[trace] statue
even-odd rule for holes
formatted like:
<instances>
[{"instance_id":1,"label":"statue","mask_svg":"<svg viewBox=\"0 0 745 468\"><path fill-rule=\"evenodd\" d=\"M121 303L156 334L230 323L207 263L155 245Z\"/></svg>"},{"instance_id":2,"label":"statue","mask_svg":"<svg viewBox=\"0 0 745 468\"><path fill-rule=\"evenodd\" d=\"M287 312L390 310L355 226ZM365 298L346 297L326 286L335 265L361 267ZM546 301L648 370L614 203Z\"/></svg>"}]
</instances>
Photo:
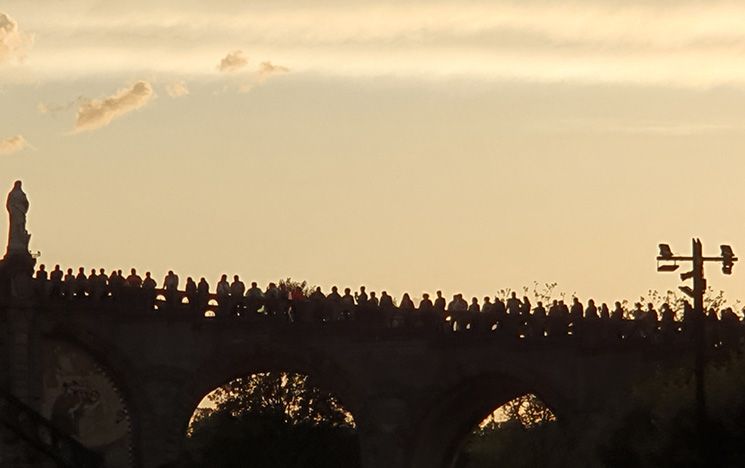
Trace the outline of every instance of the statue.
<instances>
[{"instance_id":1,"label":"statue","mask_svg":"<svg viewBox=\"0 0 745 468\"><path fill-rule=\"evenodd\" d=\"M30 235L26 230L26 217L29 207L29 203L26 194L22 191L22 181L16 181L13 188L9 194L7 200L6 207L9 213L10 223L7 256L19 254L29 255L29 247Z\"/></svg>"}]
</instances>

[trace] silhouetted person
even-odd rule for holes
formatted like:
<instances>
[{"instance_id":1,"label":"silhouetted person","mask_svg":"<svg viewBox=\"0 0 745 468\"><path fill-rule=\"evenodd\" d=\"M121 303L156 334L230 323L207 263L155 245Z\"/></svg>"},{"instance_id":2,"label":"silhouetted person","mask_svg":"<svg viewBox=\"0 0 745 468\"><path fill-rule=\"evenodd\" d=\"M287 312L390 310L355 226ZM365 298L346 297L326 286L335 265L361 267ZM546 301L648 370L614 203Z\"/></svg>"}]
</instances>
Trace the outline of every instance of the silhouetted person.
<instances>
[{"instance_id":1,"label":"silhouetted person","mask_svg":"<svg viewBox=\"0 0 745 468\"><path fill-rule=\"evenodd\" d=\"M379 301L374 291L372 291L368 300L368 304L373 308L377 310L377 309L379 305Z\"/></svg>"},{"instance_id":2,"label":"silhouetted person","mask_svg":"<svg viewBox=\"0 0 745 468\"><path fill-rule=\"evenodd\" d=\"M547 313L541 301L538 301L536 306L533 310L533 314L530 318L532 336L537 337L544 337L546 328L547 318Z\"/></svg>"},{"instance_id":3,"label":"silhouetted person","mask_svg":"<svg viewBox=\"0 0 745 468\"><path fill-rule=\"evenodd\" d=\"M117 298L120 297L123 288L126 282L121 270L114 270L109 277L109 289L113 298Z\"/></svg>"},{"instance_id":4,"label":"silhouetted person","mask_svg":"<svg viewBox=\"0 0 745 468\"><path fill-rule=\"evenodd\" d=\"M392 297L388 295L386 291L382 291L379 302L379 312L380 322L385 326L390 327L394 326L394 306Z\"/></svg>"},{"instance_id":5,"label":"silhouetted person","mask_svg":"<svg viewBox=\"0 0 745 468\"><path fill-rule=\"evenodd\" d=\"M497 326L497 330L501 333L508 333L507 320L507 306L501 298L494 296L494 319Z\"/></svg>"},{"instance_id":6,"label":"silhouetted person","mask_svg":"<svg viewBox=\"0 0 745 468\"><path fill-rule=\"evenodd\" d=\"M301 287L296 286L290 291L291 309L291 317L293 322L306 322L310 321L310 313L308 310L306 298L304 293Z\"/></svg>"},{"instance_id":7,"label":"silhouetted person","mask_svg":"<svg viewBox=\"0 0 745 468\"><path fill-rule=\"evenodd\" d=\"M598 311L594 301L593 299L589 299L588 304L585 310L584 315L586 319L592 319L590 320L599 319Z\"/></svg>"},{"instance_id":8,"label":"silhouetted person","mask_svg":"<svg viewBox=\"0 0 745 468\"><path fill-rule=\"evenodd\" d=\"M164 279L163 285L166 301L169 307L174 307L177 302L178 294L179 278L174 272L169 270L167 274Z\"/></svg>"},{"instance_id":9,"label":"silhouetted person","mask_svg":"<svg viewBox=\"0 0 745 468\"><path fill-rule=\"evenodd\" d=\"M643 332L644 338L650 338L655 336L657 331L658 321L658 314L654 307L653 303L648 303L647 308L644 314L643 319Z\"/></svg>"},{"instance_id":10,"label":"silhouetted person","mask_svg":"<svg viewBox=\"0 0 745 468\"><path fill-rule=\"evenodd\" d=\"M201 277L199 282L197 285L198 309L200 317L204 317L204 314L209 302L209 285L204 277Z\"/></svg>"},{"instance_id":11,"label":"silhouetted person","mask_svg":"<svg viewBox=\"0 0 745 468\"><path fill-rule=\"evenodd\" d=\"M360 286L359 291L358 293L355 293L355 298L358 306L362 307L366 306L366 304L368 300L368 295L367 295L365 286Z\"/></svg>"},{"instance_id":12,"label":"silhouetted person","mask_svg":"<svg viewBox=\"0 0 745 468\"><path fill-rule=\"evenodd\" d=\"M73 299L75 292L76 285L75 276L73 272L72 268L68 268L64 277L64 289L65 297L69 300Z\"/></svg>"},{"instance_id":13,"label":"silhouetted person","mask_svg":"<svg viewBox=\"0 0 745 468\"><path fill-rule=\"evenodd\" d=\"M234 315L240 315L244 307L244 295L246 292L246 288L244 283L240 280L239 275L234 275L233 281L230 285L230 293L232 301L232 310ZM254 313L257 311L253 311L249 309L249 312ZM254 315L249 315L252 317ZM255 309L258 310L258 307Z\"/></svg>"},{"instance_id":14,"label":"silhouetted person","mask_svg":"<svg viewBox=\"0 0 745 468\"><path fill-rule=\"evenodd\" d=\"M428 293L423 293L422 298L420 302L418 307L423 326L430 330L437 328L437 318L435 314L433 302L431 301Z\"/></svg>"},{"instance_id":15,"label":"silhouetted person","mask_svg":"<svg viewBox=\"0 0 745 468\"><path fill-rule=\"evenodd\" d=\"M452 300L448 305L447 310L448 314L451 318L451 328L453 332L463 328L466 321L467 310L468 308L468 303L462 298L462 294L455 294Z\"/></svg>"},{"instance_id":16,"label":"silhouetted person","mask_svg":"<svg viewBox=\"0 0 745 468\"><path fill-rule=\"evenodd\" d=\"M484 332L491 332L493 327L496 325L496 320L494 311L495 307L488 295L483 298L483 304L481 307L481 313L478 319L478 323L479 331Z\"/></svg>"},{"instance_id":17,"label":"silhouetted person","mask_svg":"<svg viewBox=\"0 0 745 468\"><path fill-rule=\"evenodd\" d=\"M335 284L331 289L331 290L326 299L326 310L325 315L329 321L340 321L342 312L341 296L338 292L338 288Z\"/></svg>"},{"instance_id":18,"label":"silhouetted person","mask_svg":"<svg viewBox=\"0 0 745 468\"><path fill-rule=\"evenodd\" d=\"M311 306L311 320L317 323L324 322L326 318L324 315L324 309L326 296L322 291L321 287L317 287L314 291L312 291L309 297L310 302Z\"/></svg>"},{"instance_id":19,"label":"silhouetted person","mask_svg":"<svg viewBox=\"0 0 745 468\"><path fill-rule=\"evenodd\" d=\"M350 320L354 318L355 304L354 296L351 293L351 288L347 287L344 291L344 294L341 299L342 309L342 318L345 320Z\"/></svg>"},{"instance_id":20,"label":"silhouetted person","mask_svg":"<svg viewBox=\"0 0 745 468\"><path fill-rule=\"evenodd\" d=\"M552 305L549 307L547 321L547 333L549 337L554 337L566 335L565 321L563 317L562 311L558 300L553 300Z\"/></svg>"},{"instance_id":21,"label":"silhouetted person","mask_svg":"<svg viewBox=\"0 0 745 468\"><path fill-rule=\"evenodd\" d=\"M524 296L522 300L520 314L522 317L526 318L529 316L532 309L532 305L528 297Z\"/></svg>"},{"instance_id":22,"label":"silhouetted person","mask_svg":"<svg viewBox=\"0 0 745 468\"><path fill-rule=\"evenodd\" d=\"M675 314L668 303L664 303L661 307L660 312L661 317L660 324L660 331L663 342L672 342L677 332L677 325L675 321Z\"/></svg>"},{"instance_id":23,"label":"silhouetted person","mask_svg":"<svg viewBox=\"0 0 745 468\"><path fill-rule=\"evenodd\" d=\"M434 308L437 313L441 313L445 312L446 306L446 301L442 294L442 291L438 290L437 292L436 290L436 298L433 304Z\"/></svg>"},{"instance_id":24,"label":"silhouetted person","mask_svg":"<svg viewBox=\"0 0 745 468\"><path fill-rule=\"evenodd\" d=\"M152 278L151 272L147 271L145 274L145 277L142 282L142 288L151 291L155 292L153 291L156 289L157 285L156 281Z\"/></svg>"},{"instance_id":25,"label":"silhouetted person","mask_svg":"<svg viewBox=\"0 0 745 468\"><path fill-rule=\"evenodd\" d=\"M95 268L91 270L87 277L86 286L86 294L90 297L94 297L94 290L98 279Z\"/></svg>"},{"instance_id":26,"label":"silhouetted person","mask_svg":"<svg viewBox=\"0 0 745 468\"><path fill-rule=\"evenodd\" d=\"M409 327L413 327L416 321L415 312L415 306L408 293L404 293L402 297L401 302L399 306L399 316L402 321L402 325Z\"/></svg>"},{"instance_id":27,"label":"silhouetted person","mask_svg":"<svg viewBox=\"0 0 745 468\"><path fill-rule=\"evenodd\" d=\"M609 327L611 336L619 341L627 336L626 325L624 319L625 313L620 301L615 301L614 308L610 316Z\"/></svg>"},{"instance_id":28,"label":"silhouetted person","mask_svg":"<svg viewBox=\"0 0 745 468\"><path fill-rule=\"evenodd\" d=\"M58 263L50 274L51 291L50 294L53 297L58 297L62 296L62 283L64 275L59 264Z\"/></svg>"},{"instance_id":29,"label":"silhouetted person","mask_svg":"<svg viewBox=\"0 0 745 468\"><path fill-rule=\"evenodd\" d=\"M43 264L41 264L38 269L35 276L36 280L41 281L47 281L48 279L48 274L46 270L46 266Z\"/></svg>"},{"instance_id":30,"label":"silhouetted person","mask_svg":"<svg viewBox=\"0 0 745 468\"><path fill-rule=\"evenodd\" d=\"M77 274L75 278L75 293L74 293L76 297L81 298L85 297L88 286L88 281L83 267L80 267Z\"/></svg>"},{"instance_id":31,"label":"silhouetted person","mask_svg":"<svg viewBox=\"0 0 745 468\"><path fill-rule=\"evenodd\" d=\"M739 319L737 315L730 306L721 311L720 328L723 345L726 349L733 350L737 350L740 339L740 330Z\"/></svg>"},{"instance_id":32,"label":"silhouetted person","mask_svg":"<svg viewBox=\"0 0 745 468\"><path fill-rule=\"evenodd\" d=\"M37 294L41 296L46 297L50 288L47 283L48 279L48 274L45 265L41 264L35 276L36 282L35 288Z\"/></svg>"},{"instance_id":33,"label":"silhouetted person","mask_svg":"<svg viewBox=\"0 0 745 468\"><path fill-rule=\"evenodd\" d=\"M98 273L95 277L95 281L92 281L92 293L95 300L100 300L108 295L108 289L109 279L106 273L104 268L100 268Z\"/></svg>"},{"instance_id":34,"label":"silhouetted person","mask_svg":"<svg viewBox=\"0 0 745 468\"><path fill-rule=\"evenodd\" d=\"M610 318L610 312L607 304L606 303L602 303L600 310L600 318L603 320L609 320Z\"/></svg>"},{"instance_id":35,"label":"silhouetted person","mask_svg":"<svg viewBox=\"0 0 745 468\"><path fill-rule=\"evenodd\" d=\"M258 311L263 305L264 299L263 291L258 287L257 282L253 281L250 288L246 291L245 300L247 311L247 315L250 317L254 317Z\"/></svg>"},{"instance_id":36,"label":"silhouetted person","mask_svg":"<svg viewBox=\"0 0 745 468\"><path fill-rule=\"evenodd\" d=\"M217 316L220 318L227 318L231 309L230 298L230 286L227 275L223 273L216 287L216 293L218 304L218 312Z\"/></svg>"},{"instance_id":37,"label":"silhouetted person","mask_svg":"<svg viewBox=\"0 0 745 468\"><path fill-rule=\"evenodd\" d=\"M522 308L522 304L520 300L516 297L516 292L512 292L511 297L507 300L506 304L507 314L510 316L519 316L521 312Z\"/></svg>"},{"instance_id":38,"label":"silhouetted person","mask_svg":"<svg viewBox=\"0 0 745 468\"><path fill-rule=\"evenodd\" d=\"M196 282L191 277L187 277L185 285L185 295L188 301L190 309L194 310L198 310L198 288Z\"/></svg>"},{"instance_id":39,"label":"silhouetted person","mask_svg":"<svg viewBox=\"0 0 745 468\"><path fill-rule=\"evenodd\" d=\"M268 316L272 317L276 317L278 315L280 307L280 290L274 282L270 282L264 294L264 300L265 312Z\"/></svg>"},{"instance_id":40,"label":"silhouetted person","mask_svg":"<svg viewBox=\"0 0 745 468\"><path fill-rule=\"evenodd\" d=\"M142 279L137 273L136 269L132 267L130 274L126 279L125 283L127 287L134 288L140 288L142 285Z\"/></svg>"},{"instance_id":41,"label":"silhouetted person","mask_svg":"<svg viewBox=\"0 0 745 468\"><path fill-rule=\"evenodd\" d=\"M147 271L141 285L142 292L146 305L150 309L154 309L155 305L156 297L156 289L157 285L156 282L152 276L151 272Z\"/></svg>"}]
</instances>

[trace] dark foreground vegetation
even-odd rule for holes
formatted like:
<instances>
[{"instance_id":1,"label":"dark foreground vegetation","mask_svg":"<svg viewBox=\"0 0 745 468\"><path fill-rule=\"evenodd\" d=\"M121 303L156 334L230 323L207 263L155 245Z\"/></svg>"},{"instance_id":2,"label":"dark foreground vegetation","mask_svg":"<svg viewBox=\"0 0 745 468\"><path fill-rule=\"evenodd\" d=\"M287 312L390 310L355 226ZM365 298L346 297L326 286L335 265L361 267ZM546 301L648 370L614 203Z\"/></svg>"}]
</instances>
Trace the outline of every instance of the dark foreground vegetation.
<instances>
[{"instance_id":1,"label":"dark foreground vegetation","mask_svg":"<svg viewBox=\"0 0 745 468\"><path fill-rule=\"evenodd\" d=\"M736 355L731 358L709 364L706 375L707 421L702 431L696 416L694 382L690 368L647 377L623 400L609 402L604 410L569 420L557 420L536 396L528 395L509 402L468 437L457 463L457 468L600 467L615 468L648 467L745 467L745 357ZM353 420L334 398L318 390L306 375L267 373L236 380L214 393L211 398L214 408L199 410L192 423L186 449L178 467L252 467L256 468L335 467L359 468L359 447Z\"/></svg>"},{"instance_id":2,"label":"dark foreground vegetation","mask_svg":"<svg viewBox=\"0 0 745 468\"><path fill-rule=\"evenodd\" d=\"M492 422L477 430L471 435L458 462L458 468L508 467L512 468L557 467L657 468L674 467L745 467L745 360L740 354L730 360L709 364L706 381L708 418L704 428L699 427L694 404L694 382L690 369L650 376L622 401L610 402L603 411L571 421L558 421L546 416L546 410L537 399L523 400L519 410L507 415L507 421Z\"/></svg>"},{"instance_id":3,"label":"dark foreground vegetation","mask_svg":"<svg viewBox=\"0 0 745 468\"><path fill-rule=\"evenodd\" d=\"M238 379L219 389L209 397L214 408L198 410L191 425L186 449L179 466L187 467L244 468L332 468L345 467L354 468L359 466L359 446L353 421L350 416L333 397L319 390L306 375L281 373L264 373Z\"/></svg>"}]
</instances>

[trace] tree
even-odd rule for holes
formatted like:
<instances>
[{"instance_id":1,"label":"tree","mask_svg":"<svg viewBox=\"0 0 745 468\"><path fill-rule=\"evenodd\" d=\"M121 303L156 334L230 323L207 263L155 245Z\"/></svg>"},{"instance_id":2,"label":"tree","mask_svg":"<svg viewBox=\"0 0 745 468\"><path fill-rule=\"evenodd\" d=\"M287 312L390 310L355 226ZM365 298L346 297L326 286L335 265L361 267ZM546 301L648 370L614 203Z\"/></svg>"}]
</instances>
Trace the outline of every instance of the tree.
<instances>
[{"instance_id":1,"label":"tree","mask_svg":"<svg viewBox=\"0 0 745 468\"><path fill-rule=\"evenodd\" d=\"M252 375L248 377L237 379L214 391L208 398L213 407L198 410L190 426L187 448L191 458L196 461L196 466L271 468L308 467L327 468L342 466L353 468L359 465L359 446L352 417L335 398L317 387L307 375L271 372Z\"/></svg>"}]
</instances>

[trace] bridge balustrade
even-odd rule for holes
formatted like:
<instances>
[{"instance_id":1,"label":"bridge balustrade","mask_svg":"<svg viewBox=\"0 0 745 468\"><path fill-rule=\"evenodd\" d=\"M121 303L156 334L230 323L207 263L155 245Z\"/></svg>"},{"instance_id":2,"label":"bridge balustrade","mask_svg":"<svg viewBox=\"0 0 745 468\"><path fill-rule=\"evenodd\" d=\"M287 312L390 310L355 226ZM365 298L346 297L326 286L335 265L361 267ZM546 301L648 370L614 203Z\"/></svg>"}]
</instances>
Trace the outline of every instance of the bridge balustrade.
<instances>
[{"instance_id":1,"label":"bridge balustrade","mask_svg":"<svg viewBox=\"0 0 745 468\"><path fill-rule=\"evenodd\" d=\"M62 287L56 295L49 281L37 281L37 295L40 301L48 305L79 310L114 309L117 313L143 316L156 314L165 316L187 318L197 321L266 321L278 324L301 326L318 326L347 323L369 330L386 330L404 333L413 331L481 337L499 337L524 340L574 339L590 345L624 341L629 342L642 341L662 345L693 341L692 324L685 321L669 322L606 318L589 318L575 319L551 317L538 317L528 314L498 316L492 313L451 312L433 309L425 313L416 309L403 310L397 307L383 307L367 305L346 305L338 301L305 299L299 301L280 298L220 297L216 294L190 296L184 291L124 287L95 293L91 291L64 292ZM740 321L706 320L707 343L714 348L736 348L745 336L745 327Z\"/></svg>"}]
</instances>

